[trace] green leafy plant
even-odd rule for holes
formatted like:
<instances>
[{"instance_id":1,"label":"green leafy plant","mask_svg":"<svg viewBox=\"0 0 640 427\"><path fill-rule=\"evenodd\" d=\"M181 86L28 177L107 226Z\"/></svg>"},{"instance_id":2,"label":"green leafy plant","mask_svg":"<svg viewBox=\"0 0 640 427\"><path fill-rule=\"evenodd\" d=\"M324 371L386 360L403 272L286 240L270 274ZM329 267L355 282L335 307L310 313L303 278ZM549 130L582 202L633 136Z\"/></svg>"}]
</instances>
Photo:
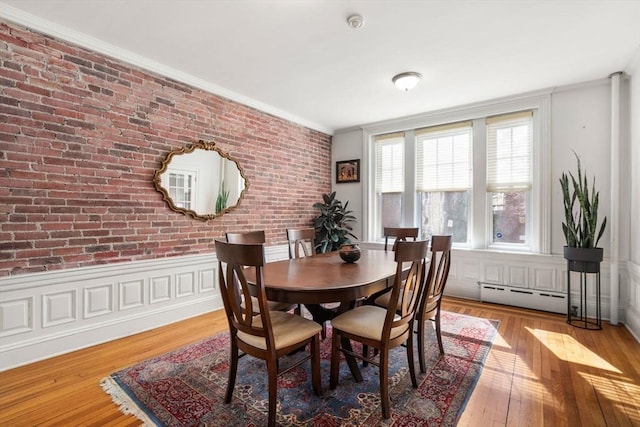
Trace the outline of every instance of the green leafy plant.
<instances>
[{"instance_id":1,"label":"green leafy plant","mask_svg":"<svg viewBox=\"0 0 640 427\"><path fill-rule=\"evenodd\" d=\"M215 213L219 213L227 207L229 195L229 190L226 190L225 187L224 181L222 181L220 189L216 200Z\"/></svg>"},{"instance_id":2,"label":"green leafy plant","mask_svg":"<svg viewBox=\"0 0 640 427\"><path fill-rule=\"evenodd\" d=\"M560 180L563 196L565 219L562 225L567 247L595 248L603 234L608 220L604 218L598 230L599 191L595 190L595 176L590 189L585 169L583 173L579 156L574 152L577 162L577 178L571 173L563 173Z\"/></svg>"},{"instance_id":3,"label":"green leafy plant","mask_svg":"<svg viewBox=\"0 0 640 427\"><path fill-rule=\"evenodd\" d=\"M334 251L340 248L340 246L346 243L351 243L350 237L357 238L352 232L353 229L351 225L357 219L352 215L353 211L348 210L348 201L344 204L335 198L336 192L329 194L322 194L323 202L314 203L313 207L320 210L319 215L313 219L314 227L316 232L315 245L316 253L324 253Z\"/></svg>"}]
</instances>

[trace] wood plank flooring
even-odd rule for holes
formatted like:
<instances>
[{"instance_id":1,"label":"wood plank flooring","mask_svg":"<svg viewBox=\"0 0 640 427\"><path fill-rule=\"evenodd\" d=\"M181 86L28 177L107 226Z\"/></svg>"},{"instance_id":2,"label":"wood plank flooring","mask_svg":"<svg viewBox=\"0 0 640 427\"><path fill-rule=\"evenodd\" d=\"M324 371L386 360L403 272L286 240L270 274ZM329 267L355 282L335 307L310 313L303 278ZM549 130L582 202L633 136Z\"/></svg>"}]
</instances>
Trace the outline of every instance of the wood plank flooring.
<instances>
[{"instance_id":1,"label":"wood plank flooring","mask_svg":"<svg viewBox=\"0 0 640 427\"><path fill-rule=\"evenodd\" d=\"M446 297L443 306L444 310L501 321L499 331L481 376L459 422L460 426L640 426L640 345L625 328L604 323L602 331L587 331L566 325L564 316ZM101 379L122 368L217 333L228 327L222 310L150 331L0 373L0 426L137 426L141 423L132 416L123 415L99 385Z\"/></svg>"}]
</instances>

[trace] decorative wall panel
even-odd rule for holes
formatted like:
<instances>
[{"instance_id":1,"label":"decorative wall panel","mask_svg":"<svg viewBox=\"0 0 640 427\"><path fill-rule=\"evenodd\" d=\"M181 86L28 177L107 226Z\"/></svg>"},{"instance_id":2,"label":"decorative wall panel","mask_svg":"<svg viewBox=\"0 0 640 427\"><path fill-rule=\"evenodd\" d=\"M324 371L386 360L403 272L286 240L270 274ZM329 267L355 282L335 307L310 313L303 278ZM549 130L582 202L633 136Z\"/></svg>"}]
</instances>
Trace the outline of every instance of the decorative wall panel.
<instances>
[{"instance_id":1,"label":"decorative wall panel","mask_svg":"<svg viewBox=\"0 0 640 427\"><path fill-rule=\"evenodd\" d=\"M503 265L495 264L487 264L485 267L485 280L492 283L499 284L503 284Z\"/></svg>"},{"instance_id":2,"label":"decorative wall panel","mask_svg":"<svg viewBox=\"0 0 640 427\"><path fill-rule=\"evenodd\" d=\"M42 327L46 328L76 321L76 291L74 290L67 291L53 294L44 294L42 306L43 311L42 318Z\"/></svg>"},{"instance_id":3,"label":"decorative wall panel","mask_svg":"<svg viewBox=\"0 0 640 427\"><path fill-rule=\"evenodd\" d=\"M166 275L158 277L152 277L150 280L150 304L154 304L171 300L171 275Z\"/></svg>"},{"instance_id":4,"label":"decorative wall panel","mask_svg":"<svg viewBox=\"0 0 640 427\"><path fill-rule=\"evenodd\" d=\"M176 297L180 298L195 294L195 272L190 272L188 273L182 273L177 275L177 282Z\"/></svg>"},{"instance_id":5,"label":"decorative wall panel","mask_svg":"<svg viewBox=\"0 0 640 427\"><path fill-rule=\"evenodd\" d=\"M508 265L508 284L512 286L527 287L529 282L528 279L528 269L526 266L518 265Z\"/></svg>"},{"instance_id":6,"label":"decorative wall panel","mask_svg":"<svg viewBox=\"0 0 640 427\"><path fill-rule=\"evenodd\" d=\"M33 329L31 316L33 305L33 298L29 297L20 299L4 301L0 302L0 337L28 332Z\"/></svg>"},{"instance_id":7,"label":"decorative wall panel","mask_svg":"<svg viewBox=\"0 0 640 427\"><path fill-rule=\"evenodd\" d=\"M475 262L469 262L465 263L458 263L458 267L460 271L460 278L464 280L470 280L477 281L481 279L482 277L480 264Z\"/></svg>"},{"instance_id":8,"label":"decorative wall panel","mask_svg":"<svg viewBox=\"0 0 640 427\"><path fill-rule=\"evenodd\" d=\"M548 268L533 268L533 286L537 289L553 291L563 291L566 289L558 288L556 279L558 275L557 270Z\"/></svg>"},{"instance_id":9,"label":"decorative wall panel","mask_svg":"<svg viewBox=\"0 0 640 427\"><path fill-rule=\"evenodd\" d=\"M217 268L213 269L200 270L199 281L199 291L202 292L215 291L215 283Z\"/></svg>"},{"instance_id":10,"label":"decorative wall panel","mask_svg":"<svg viewBox=\"0 0 640 427\"><path fill-rule=\"evenodd\" d=\"M144 304L144 280L136 280L134 281L121 282L119 288L119 306L120 310L125 310L139 307Z\"/></svg>"},{"instance_id":11,"label":"decorative wall panel","mask_svg":"<svg viewBox=\"0 0 640 427\"><path fill-rule=\"evenodd\" d=\"M87 288L84 289L84 301L83 305L84 309L84 318L86 319L111 313L113 310L113 284L104 285Z\"/></svg>"}]
</instances>

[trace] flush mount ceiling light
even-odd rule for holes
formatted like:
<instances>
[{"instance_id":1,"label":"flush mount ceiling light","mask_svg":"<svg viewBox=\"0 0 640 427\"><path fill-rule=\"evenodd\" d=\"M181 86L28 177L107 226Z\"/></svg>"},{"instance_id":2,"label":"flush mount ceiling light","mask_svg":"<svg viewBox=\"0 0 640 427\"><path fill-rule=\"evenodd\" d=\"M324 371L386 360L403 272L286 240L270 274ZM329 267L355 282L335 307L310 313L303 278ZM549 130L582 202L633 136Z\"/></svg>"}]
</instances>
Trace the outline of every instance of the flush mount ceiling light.
<instances>
[{"instance_id":1,"label":"flush mount ceiling light","mask_svg":"<svg viewBox=\"0 0 640 427\"><path fill-rule=\"evenodd\" d=\"M422 77L421 73L413 72L405 72L394 76L392 80L396 87L401 90L406 92L415 87Z\"/></svg>"},{"instance_id":2,"label":"flush mount ceiling light","mask_svg":"<svg viewBox=\"0 0 640 427\"><path fill-rule=\"evenodd\" d=\"M358 15L352 15L347 18L347 22L350 28L354 29L358 29L364 26L365 21L364 20L362 16Z\"/></svg>"}]
</instances>

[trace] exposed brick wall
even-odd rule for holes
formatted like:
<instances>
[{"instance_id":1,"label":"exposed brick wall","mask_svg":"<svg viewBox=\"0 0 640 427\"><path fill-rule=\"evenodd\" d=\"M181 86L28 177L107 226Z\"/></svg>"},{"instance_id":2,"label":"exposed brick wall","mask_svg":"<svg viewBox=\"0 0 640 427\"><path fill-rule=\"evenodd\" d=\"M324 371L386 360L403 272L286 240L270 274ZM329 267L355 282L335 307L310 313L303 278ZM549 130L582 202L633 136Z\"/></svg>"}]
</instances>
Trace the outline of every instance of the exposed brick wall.
<instances>
[{"instance_id":1,"label":"exposed brick wall","mask_svg":"<svg viewBox=\"0 0 640 427\"><path fill-rule=\"evenodd\" d=\"M214 252L213 240L228 230L266 229L268 244L284 243L286 226L308 226L316 213L312 205L331 189L330 136L304 127L110 58L0 20L0 276L135 260ZM224 216L205 222L171 211L152 184L153 173L170 150L188 145L199 140L212 141L239 161L250 185L240 206Z\"/></svg>"}]
</instances>

